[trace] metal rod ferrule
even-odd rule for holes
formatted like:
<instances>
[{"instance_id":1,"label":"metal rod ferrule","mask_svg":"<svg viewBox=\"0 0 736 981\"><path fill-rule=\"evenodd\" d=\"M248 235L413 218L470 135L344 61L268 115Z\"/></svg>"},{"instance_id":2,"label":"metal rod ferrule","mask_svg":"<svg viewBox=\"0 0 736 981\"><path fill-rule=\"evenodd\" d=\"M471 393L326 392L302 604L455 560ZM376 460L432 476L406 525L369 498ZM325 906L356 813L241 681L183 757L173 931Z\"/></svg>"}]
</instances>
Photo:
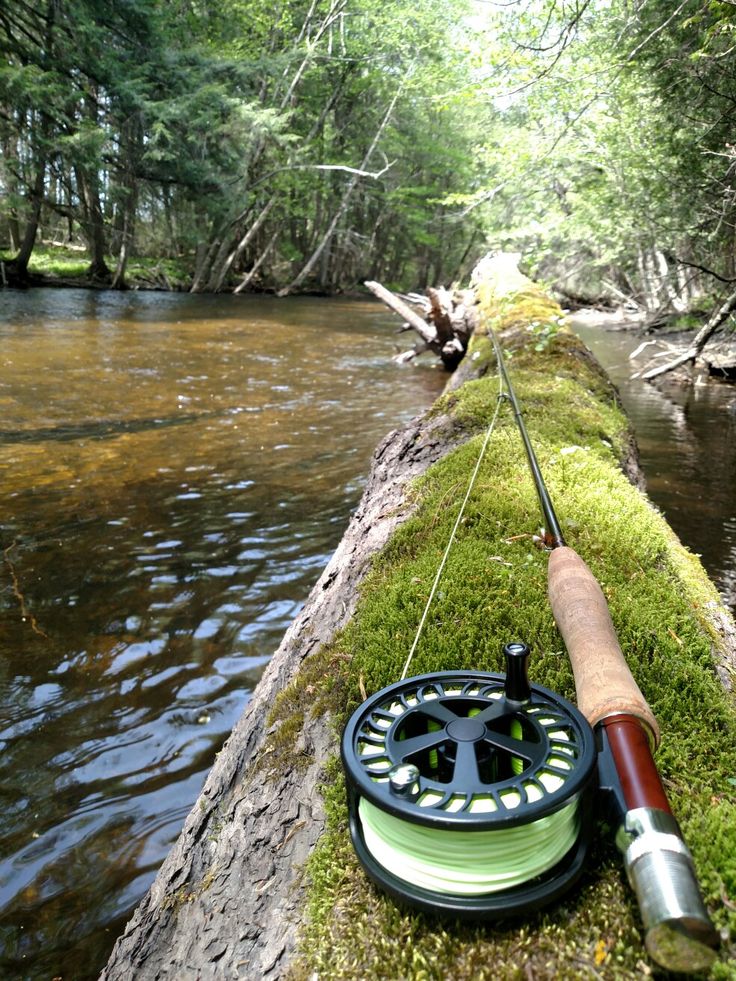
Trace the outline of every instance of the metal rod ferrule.
<instances>
[{"instance_id":1,"label":"metal rod ferrule","mask_svg":"<svg viewBox=\"0 0 736 981\"><path fill-rule=\"evenodd\" d=\"M719 938L704 905L697 882L692 857L673 815L660 809L640 807L627 812L616 836L616 842L624 857L624 863L628 879L637 896L645 931L646 948L653 959L668 970L689 973L705 970L711 965L716 955Z\"/></svg>"}]
</instances>

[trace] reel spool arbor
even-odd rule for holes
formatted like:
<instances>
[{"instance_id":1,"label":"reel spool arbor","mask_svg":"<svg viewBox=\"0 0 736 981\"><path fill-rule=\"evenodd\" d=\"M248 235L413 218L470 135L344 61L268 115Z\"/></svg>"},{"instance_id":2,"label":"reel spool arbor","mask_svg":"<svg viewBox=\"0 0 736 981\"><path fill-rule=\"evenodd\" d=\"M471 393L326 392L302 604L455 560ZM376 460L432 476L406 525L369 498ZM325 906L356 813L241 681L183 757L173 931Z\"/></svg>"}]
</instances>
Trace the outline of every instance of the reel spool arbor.
<instances>
[{"instance_id":1,"label":"reel spool arbor","mask_svg":"<svg viewBox=\"0 0 736 981\"><path fill-rule=\"evenodd\" d=\"M596 766L594 733L580 711L559 695L527 681L528 647L518 643L506 645L507 676L480 672L448 671L406 679L381 690L362 704L349 720L342 739L342 757L347 779L350 831L359 860L373 880L394 897L426 911L468 918L498 918L542 906L569 888L581 871L590 838L591 813L590 798Z\"/></svg>"}]
</instances>

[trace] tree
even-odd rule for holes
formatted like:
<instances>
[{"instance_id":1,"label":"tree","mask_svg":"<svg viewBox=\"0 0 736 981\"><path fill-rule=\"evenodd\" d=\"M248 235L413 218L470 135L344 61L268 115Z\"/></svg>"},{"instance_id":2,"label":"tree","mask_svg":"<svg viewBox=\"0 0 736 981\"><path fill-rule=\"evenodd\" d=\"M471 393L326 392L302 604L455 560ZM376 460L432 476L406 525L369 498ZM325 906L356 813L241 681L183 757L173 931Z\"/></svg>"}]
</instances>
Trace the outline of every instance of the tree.
<instances>
[{"instance_id":1,"label":"tree","mask_svg":"<svg viewBox=\"0 0 736 981\"><path fill-rule=\"evenodd\" d=\"M514 4L492 13L493 40L490 60L505 66L502 74L491 77L490 91L501 111L484 149L487 171L486 192L465 203L480 208L496 242L524 251L538 271L571 292L625 297L650 310L684 308L704 289L704 269L728 279L733 261L733 157L728 144L736 101L732 36L736 21L733 5L690 0L677 4L615 1L600 10L591 4L544 3Z\"/></svg>"}]
</instances>

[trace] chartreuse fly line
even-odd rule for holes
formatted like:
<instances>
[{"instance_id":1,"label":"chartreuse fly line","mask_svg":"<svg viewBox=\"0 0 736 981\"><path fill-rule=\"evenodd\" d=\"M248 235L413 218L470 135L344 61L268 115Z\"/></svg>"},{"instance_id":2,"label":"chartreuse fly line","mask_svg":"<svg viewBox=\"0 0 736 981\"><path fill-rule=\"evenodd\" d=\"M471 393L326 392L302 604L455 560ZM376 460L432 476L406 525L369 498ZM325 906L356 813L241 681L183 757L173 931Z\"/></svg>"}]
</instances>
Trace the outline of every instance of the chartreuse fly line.
<instances>
[{"instance_id":1,"label":"chartreuse fly line","mask_svg":"<svg viewBox=\"0 0 736 981\"><path fill-rule=\"evenodd\" d=\"M566 805L561 811L526 825L490 831L462 832L424 827L388 814L361 798L359 812L366 846L377 861L399 878L429 891L457 896L480 896L524 884L547 871L564 857L576 841L579 831L577 802Z\"/></svg>"},{"instance_id":2,"label":"chartreuse fly line","mask_svg":"<svg viewBox=\"0 0 736 981\"><path fill-rule=\"evenodd\" d=\"M407 673L505 397L501 378L499 397L401 675L401 680L369 697L350 718L343 735L341 753L346 775L351 838L360 861L373 880L396 898L426 911L473 918L501 917L551 901L572 883L581 871L589 837L590 799L596 756L592 730L577 709L555 693L529 683L527 672L529 649L520 642L505 644L506 675L469 671L446 671L409 678Z\"/></svg>"},{"instance_id":3,"label":"chartreuse fly line","mask_svg":"<svg viewBox=\"0 0 736 981\"><path fill-rule=\"evenodd\" d=\"M579 874L586 850L589 824L589 791L595 769L595 748L591 729L576 708L554 693L527 682L528 647L519 643L506 644L507 675L461 671L440 672L402 680L372 695L352 716L343 735L342 754L347 779L351 837L359 858L372 879L393 895L422 909L472 917L494 917L536 907L560 894Z\"/></svg>"}]
</instances>

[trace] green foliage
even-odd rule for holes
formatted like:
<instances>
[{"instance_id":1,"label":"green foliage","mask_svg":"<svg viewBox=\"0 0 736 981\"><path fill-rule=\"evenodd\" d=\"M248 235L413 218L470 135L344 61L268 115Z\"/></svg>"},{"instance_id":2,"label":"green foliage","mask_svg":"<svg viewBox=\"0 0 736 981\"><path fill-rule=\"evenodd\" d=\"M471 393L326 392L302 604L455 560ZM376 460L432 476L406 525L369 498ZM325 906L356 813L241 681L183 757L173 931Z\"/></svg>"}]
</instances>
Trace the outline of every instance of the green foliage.
<instances>
[{"instance_id":1,"label":"green foliage","mask_svg":"<svg viewBox=\"0 0 736 981\"><path fill-rule=\"evenodd\" d=\"M8 0L0 24L0 207L10 227L32 218L39 170L46 176L44 223L66 224L109 250L200 252L199 288L219 289L259 262L261 285L282 283L322 249L306 285L339 290L370 276L407 287L458 279L488 245L520 251L536 274L581 296L626 295L650 308L675 304L680 312L709 285L701 266L729 280L736 275L734 128L736 109L733 3L690 0L674 9L665 1L567 4L545 0L492 4L357 0L348 6L328 0L276 8L260 0L233 0L206 7L139 0L111 6L99 0L67 0L34 5ZM356 169L381 176L354 176Z\"/></svg>"},{"instance_id":2,"label":"green foliage","mask_svg":"<svg viewBox=\"0 0 736 981\"><path fill-rule=\"evenodd\" d=\"M263 281L278 280L301 268L328 231L332 238L315 275L325 289L349 286L368 276L403 280L405 286L452 278L478 224L454 222L443 200L481 179L470 145L473 114L481 104L468 75L462 39L465 0L447 6L435 0L388 5L362 0L346 5L328 0L275 7L260 0L232 0L207 7L139 0L111 6L99 0L51 0L34 8L19 0L8 0L0 26L0 140L6 152L0 170L0 208L11 227L33 217L39 170L45 178L44 224L55 223L66 235L73 226L99 254L101 249L200 251L199 288L218 289L271 250L260 274ZM382 177L350 176L360 169ZM392 114L383 119L398 93Z\"/></svg>"},{"instance_id":3,"label":"green foliage","mask_svg":"<svg viewBox=\"0 0 736 981\"><path fill-rule=\"evenodd\" d=\"M496 60L507 67L492 79L491 92L502 110L483 149L488 173L486 186L496 192L482 204L494 244L522 251L533 271L581 296L627 296L651 309L658 306L684 308L705 290L720 288L688 262L709 269L729 280L736 268L733 202L734 182L732 139L736 103L733 5L692 0L676 7L663 1L631 4L616 0L602 8L592 4L512 4L489 14Z\"/></svg>"},{"instance_id":4,"label":"green foliage","mask_svg":"<svg viewBox=\"0 0 736 981\"><path fill-rule=\"evenodd\" d=\"M155 286L164 288L185 289L191 281L191 270L187 262L180 259L155 257L157 258L136 258L131 261L128 268L129 285L133 287L149 288ZM86 281L89 262L85 254L79 250L58 246L36 245L28 271L33 275L57 279ZM0 251L0 260L7 262L12 258L11 253ZM113 256L108 256L108 261L113 264Z\"/></svg>"},{"instance_id":5,"label":"green foliage","mask_svg":"<svg viewBox=\"0 0 736 981\"><path fill-rule=\"evenodd\" d=\"M35 274L66 279L84 279L89 262L85 255L77 250L71 250L53 247L37 246L34 250L30 271ZM7 262L13 257L10 253L0 253L0 259Z\"/></svg>"}]
</instances>

